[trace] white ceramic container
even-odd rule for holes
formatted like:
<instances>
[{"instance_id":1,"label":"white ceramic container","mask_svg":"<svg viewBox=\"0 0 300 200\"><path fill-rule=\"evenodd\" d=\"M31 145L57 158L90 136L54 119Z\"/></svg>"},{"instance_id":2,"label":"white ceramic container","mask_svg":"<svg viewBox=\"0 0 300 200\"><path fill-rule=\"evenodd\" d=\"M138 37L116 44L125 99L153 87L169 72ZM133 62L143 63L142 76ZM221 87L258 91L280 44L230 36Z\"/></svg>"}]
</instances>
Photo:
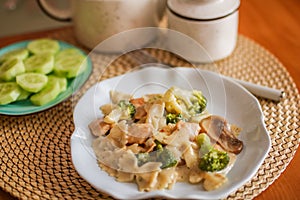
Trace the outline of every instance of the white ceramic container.
<instances>
[{"instance_id":1,"label":"white ceramic container","mask_svg":"<svg viewBox=\"0 0 300 200\"><path fill-rule=\"evenodd\" d=\"M236 45L238 30L238 18L239 14L238 9L240 4L240 0L168 0L167 6L168 28L179 32L190 38L188 39L183 37L181 40L179 35L169 38L168 46L171 50L192 62L207 63L222 59L230 55L233 51ZM194 45L197 44L197 49Z\"/></svg>"},{"instance_id":2,"label":"white ceramic container","mask_svg":"<svg viewBox=\"0 0 300 200\"><path fill-rule=\"evenodd\" d=\"M42 10L49 16L57 20L64 21L73 21L75 35L78 41L85 46L91 49L93 48L106 39L118 33L136 28L147 27L154 27L158 26L165 10L166 0L70 0L71 4L70 9L64 9L64 10L53 7L47 0L37 0ZM107 51L123 50L122 47L108 47ZM137 35L132 34L132 40L136 40Z\"/></svg>"}]
</instances>

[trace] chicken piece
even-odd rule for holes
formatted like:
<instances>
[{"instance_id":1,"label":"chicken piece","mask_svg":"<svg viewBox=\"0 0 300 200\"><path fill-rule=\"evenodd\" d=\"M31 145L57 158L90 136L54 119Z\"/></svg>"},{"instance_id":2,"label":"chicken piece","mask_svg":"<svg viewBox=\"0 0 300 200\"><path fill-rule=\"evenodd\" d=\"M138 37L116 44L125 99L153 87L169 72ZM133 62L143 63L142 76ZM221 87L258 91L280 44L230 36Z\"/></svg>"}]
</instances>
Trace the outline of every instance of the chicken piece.
<instances>
[{"instance_id":1,"label":"chicken piece","mask_svg":"<svg viewBox=\"0 0 300 200\"><path fill-rule=\"evenodd\" d=\"M212 115L207 118L202 120L200 123L200 125L203 131L207 133L210 138L215 141L225 150L233 153L238 154L242 151L243 147L243 142L239 140L231 130L229 125L228 124L225 119L219 116Z\"/></svg>"},{"instance_id":2,"label":"chicken piece","mask_svg":"<svg viewBox=\"0 0 300 200\"><path fill-rule=\"evenodd\" d=\"M137 98L135 99L131 99L130 102L131 103L135 106L136 111L134 117L135 119L139 120L146 116L147 114L146 110L145 109L145 103L144 98Z\"/></svg>"},{"instance_id":3,"label":"chicken piece","mask_svg":"<svg viewBox=\"0 0 300 200\"><path fill-rule=\"evenodd\" d=\"M144 143L153 133L152 134L153 127L149 124L132 124L132 125L128 127L128 131L127 138L129 144L137 143L140 144Z\"/></svg>"},{"instance_id":4,"label":"chicken piece","mask_svg":"<svg viewBox=\"0 0 300 200\"><path fill-rule=\"evenodd\" d=\"M98 118L100 119L97 119L91 122L88 126L94 136L102 136L106 134L111 128L111 125L107 123L106 124L103 120L103 118Z\"/></svg>"},{"instance_id":5,"label":"chicken piece","mask_svg":"<svg viewBox=\"0 0 300 200\"><path fill-rule=\"evenodd\" d=\"M143 117L147 116L147 113L144 107L145 106L139 106L141 107L136 107L136 112L134 116L134 118L139 120L145 118Z\"/></svg>"},{"instance_id":6,"label":"chicken piece","mask_svg":"<svg viewBox=\"0 0 300 200\"><path fill-rule=\"evenodd\" d=\"M144 98L136 98L134 99L130 99L130 103L132 103L136 108L144 105L145 103Z\"/></svg>"}]
</instances>

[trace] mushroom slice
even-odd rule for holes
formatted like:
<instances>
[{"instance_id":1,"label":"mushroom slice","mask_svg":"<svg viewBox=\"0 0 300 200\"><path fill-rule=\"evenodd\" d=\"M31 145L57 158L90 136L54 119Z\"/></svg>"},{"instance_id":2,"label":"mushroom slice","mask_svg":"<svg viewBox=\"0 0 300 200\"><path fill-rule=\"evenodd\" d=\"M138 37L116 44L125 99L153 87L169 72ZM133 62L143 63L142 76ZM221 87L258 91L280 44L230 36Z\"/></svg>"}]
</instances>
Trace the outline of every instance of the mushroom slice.
<instances>
[{"instance_id":1,"label":"mushroom slice","mask_svg":"<svg viewBox=\"0 0 300 200\"><path fill-rule=\"evenodd\" d=\"M225 150L232 153L239 154L243 148L243 142L236 138L234 134L230 129L230 127L224 118L220 117L221 116L212 115L207 118L203 119L200 123L201 129L205 131L211 139L215 141Z\"/></svg>"}]
</instances>

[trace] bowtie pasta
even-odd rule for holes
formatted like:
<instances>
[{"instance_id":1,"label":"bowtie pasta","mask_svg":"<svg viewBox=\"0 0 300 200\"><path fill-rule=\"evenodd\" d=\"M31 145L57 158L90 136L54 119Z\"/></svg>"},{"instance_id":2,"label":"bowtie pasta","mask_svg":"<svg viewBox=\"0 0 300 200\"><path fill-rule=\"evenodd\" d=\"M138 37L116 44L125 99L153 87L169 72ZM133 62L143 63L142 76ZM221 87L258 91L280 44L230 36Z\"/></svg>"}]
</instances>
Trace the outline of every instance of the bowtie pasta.
<instances>
[{"instance_id":1,"label":"bowtie pasta","mask_svg":"<svg viewBox=\"0 0 300 200\"><path fill-rule=\"evenodd\" d=\"M134 98L130 95L115 91L110 91L111 103L100 106L103 116L89 124L90 131L96 136L92 146L97 158L100 167L119 182L135 182L139 190L147 192L154 190L171 189L176 182L185 182L202 185L204 189L208 191L217 189L223 185L227 180L226 174L234 164L236 157L243 149L243 142L236 138L241 131L237 126L231 125L222 117L210 114L206 109L207 100L200 91L194 90L186 90L176 87L172 87L162 94L148 94L138 98Z\"/></svg>"}]
</instances>

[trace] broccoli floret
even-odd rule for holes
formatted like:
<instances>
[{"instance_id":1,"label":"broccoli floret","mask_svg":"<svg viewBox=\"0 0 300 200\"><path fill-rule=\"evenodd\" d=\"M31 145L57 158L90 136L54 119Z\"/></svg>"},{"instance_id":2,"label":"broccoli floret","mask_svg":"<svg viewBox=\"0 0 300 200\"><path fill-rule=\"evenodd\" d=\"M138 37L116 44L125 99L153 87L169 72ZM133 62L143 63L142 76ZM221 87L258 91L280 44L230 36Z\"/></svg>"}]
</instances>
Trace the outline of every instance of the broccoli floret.
<instances>
[{"instance_id":1,"label":"broccoli floret","mask_svg":"<svg viewBox=\"0 0 300 200\"><path fill-rule=\"evenodd\" d=\"M204 171L211 171L209 172L219 171L223 169L228 165L229 161L230 160L228 155L227 152L220 151L216 149L212 149L201 158L199 164L199 168Z\"/></svg>"},{"instance_id":2,"label":"broccoli floret","mask_svg":"<svg viewBox=\"0 0 300 200\"><path fill-rule=\"evenodd\" d=\"M166 115L166 123L169 124L169 123L176 124L178 121L183 120L182 114L181 113L177 114L169 113Z\"/></svg>"},{"instance_id":3,"label":"broccoli floret","mask_svg":"<svg viewBox=\"0 0 300 200\"><path fill-rule=\"evenodd\" d=\"M127 116L133 117L136 111L136 109L134 105L128 101L124 100L120 100L122 101L119 101L118 105L122 110L123 111L127 111L125 112L129 115Z\"/></svg>"},{"instance_id":4,"label":"broccoli floret","mask_svg":"<svg viewBox=\"0 0 300 200\"><path fill-rule=\"evenodd\" d=\"M162 163L162 166L159 168L163 169L175 166L177 163L177 161L172 152L166 148L162 148L164 149L161 151L157 151L157 161Z\"/></svg>"},{"instance_id":5,"label":"broccoli floret","mask_svg":"<svg viewBox=\"0 0 300 200\"><path fill-rule=\"evenodd\" d=\"M207 153L212 149L213 149L213 145L212 147L210 139L207 134L203 133L201 133L195 137L196 142L200 148L200 154L203 155Z\"/></svg>"},{"instance_id":6,"label":"broccoli floret","mask_svg":"<svg viewBox=\"0 0 300 200\"><path fill-rule=\"evenodd\" d=\"M211 171L209 172L219 171L225 168L228 164L230 159L227 152L221 151L213 148L211 144L210 138L204 133L202 133L198 135L195 139L197 143L200 148L200 156L201 156L199 164L199 168L204 171Z\"/></svg>"},{"instance_id":7,"label":"broccoli floret","mask_svg":"<svg viewBox=\"0 0 300 200\"><path fill-rule=\"evenodd\" d=\"M162 144L162 143L157 140L154 141L156 145L154 149L156 151L163 151L163 147L164 148Z\"/></svg>"},{"instance_id":8,"label":"broccoli floret","mask_svg":"<svg viewBox=\"0 0 300 200\"><path fill-rule=\"evenodd\" d=\"M141 166L146 163L150 161L151 159L150 154L148 153L138 153L140 154L136 154L136 155L138 162L138 166Z\"/></svg>"},{"instance_id":9,"label":"broccoli floret","mask_svg":"<svg viewBox=\"0 0 300 200\"><path fill-rule=\"evenodd\" d=\"M171 151L166 148L162 146L162 144L157 141L155 141L157 145L154 151L149 153L140 153L136 155L136 156L138 160L138 165L140 166L148 162L161 162L162 164L160 168L163 169L175 166L177 163L177 161L175 157Z\"/></svg>"},{"instance_id":10,"label":"broccoli floret","mask_svg":"<svg viewBox=\"0 0 300 200\"><path fill-rule=\"evenodd\" d=\"M203 95L202 92L195 90L192 93L192 95L190 99L192 103L192 107L190 108L190 112L193 114L197 114L202 113L205 109L207 104L207 100L206 99Z\"/></svg>"},{"instance_id":11,"label":"broccoli floret","mask_svg":"<svg viewBox=\"0 0 300 200\"><path fill-rule=\"evenodd\" d=\"M185 90L175 87L171 87L164 95L164 99L166 106L166 108L167 112L171 113L175 113L177 114L182 113L185 115L193 116L201 113L205 110L207 102L206 98L203 96L201 91L193 90Z\"/></svg>"}]
</instances>

